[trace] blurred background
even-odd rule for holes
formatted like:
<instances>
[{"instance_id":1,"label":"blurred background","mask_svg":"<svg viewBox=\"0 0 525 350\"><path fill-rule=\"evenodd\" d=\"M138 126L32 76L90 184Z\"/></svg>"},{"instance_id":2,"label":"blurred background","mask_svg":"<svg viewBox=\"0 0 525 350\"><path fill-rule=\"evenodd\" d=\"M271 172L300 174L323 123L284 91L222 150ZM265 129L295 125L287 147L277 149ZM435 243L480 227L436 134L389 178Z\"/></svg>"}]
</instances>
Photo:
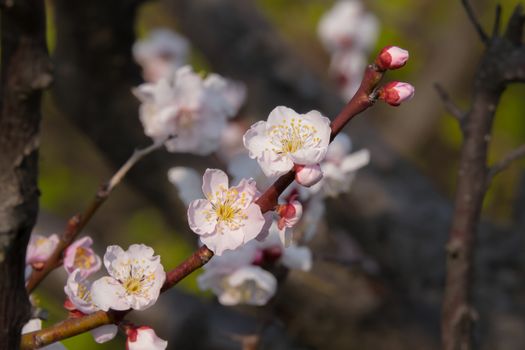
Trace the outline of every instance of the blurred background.
<instances>
[{"instance_id":1,"label":"blurred background","mask_svg":"<svg viewBox=\"0 0 525 350\"><path fill-rule=\"evenodd\" d=\"M149 310L132 314L137 323L151 325L172 349L248 349L255 336L260 337L260 349L438 349L439 339L439 316L444 273L444 248L450 222L461 135L456 121L447 113L432 84L440 83L459 106L468 109L473 78L483 47L458 0L363 0L365 6L380 19L380 35L373 54L386 45L397 45L410 51L411 59L406 68L388 74L388 79L411 82L416 88L416 97L397 109L379 103L345 128L358 147L371 150L372 164L358 173L350 193L329 201L324 225L311 245L316 258L312 272L291 272L274 301L267 307L227 308L219 305L210 293L201 292L196 286L196 271ZM328 72L329 58L316 34L320 18L335 2L326 0L169 0L157 1L47 0L49 49L55 63L56 79L52 90L44 96L40 170L41 210L37 232L43 234L61 232L67 219L85 207L100 186L136 148L148 145L138 118L138 103L129 90L142 82L140 73L131 56L132 43L157 27L172 28L188 38L191 44L191 63L197 71L213 71L244 82L248 89L247 102L240 115L250 121L266 118L271 108L282 103L299 111L317 109L333 118L344 104ZM480 316L476 336L483 349L521 349L525 348L525 261L524 256L525 162L518 162L496 178L485 200L476 266L475 299ZM93 236L100 255L108 244L126 245L141 242L153 247L167 269L182 261L197 246L196 238L187 227L184 207L165 174L170 166L187 165L201 169L216 164L213 158L170 154L160 151L137 165L123 185L116 190L84 232ZM490 148L490 162L496 161L525 141L525 86L515 85L506 91L497 110ZM35 293L48 312L50 324L67 316L63 308L65 272L56 270ZM491 30L497 2L503 6L503 24L519 1L471 1L483 25ZM63 342L69 349L112 349L124 347L123 338L98 346L87 333ZM380 267L373 275L346 262L350 252L357 249Z\"/></svg>"}]
</instances>

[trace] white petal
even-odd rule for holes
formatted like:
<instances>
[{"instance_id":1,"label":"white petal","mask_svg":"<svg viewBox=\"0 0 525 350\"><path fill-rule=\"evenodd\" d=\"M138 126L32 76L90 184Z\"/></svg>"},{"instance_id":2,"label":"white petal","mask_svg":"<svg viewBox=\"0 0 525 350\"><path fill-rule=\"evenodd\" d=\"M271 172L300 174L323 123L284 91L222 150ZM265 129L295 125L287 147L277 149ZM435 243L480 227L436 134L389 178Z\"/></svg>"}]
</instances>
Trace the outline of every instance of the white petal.
<instances>
[{"instance_id":1,"label":"white petal","mask_svg":"<svg viewBox=\"0 0 525 350\"><path fill-rule=\"evenodd\" d=\"M309 271L312 266L312 253L308 247L299 247L292 245L284 249L282 259L282 264L291 269L297 269L305 271Z\"/></svg>"},{"instance_id":2,"label":"white petal","mask_svg":"<svg viewBox=\"0 0 525 350\"><path fill-rule=\"evenodd\" d=\"M109 324L111 325L107 325L101 326L90 331L96 343L104 343L113 339L117 335L118 331L118 327L113 324Z\"/></svg>"},{"instance_id":3,"label":"white petal","mask_svg":"<svg viewBox=\"0 0 525 350\"><path fill-rule=\"evenodd\" d=\"M158 337L154 331L154 330L149 327L140 327L135 330L137 333L136 338L133 342L129 336L126 343L127 350L163 350L167 348L168 342Z\"/></svg>"},{"instance_id":4,"label":"white petal","mask_svg":"<svg viewBox=\"0 0 525 350\"><path fill-rule=\"evenodd\" d=\"M252 125L250 129L246 131L243 137L243 141L244 145L249 152L249 156L252 158L257 158L261 156L263 151L267 149L266 128L266 121L259 121Z\"/></svg>"},{"instance_id":5,"label":"white petal","mask_svg":"<svg viewBox=\"0 0 525 350\"><path fill-rule=\"evenodd\" d=\"M268 150L263 152L261 157L257 159L258 162L265 175L268 177L284 175L293 168L293 161L287 156L280 156L273 152Z\"/></svg>"},{"instance_id":6,"label":"white petal","mask_svg":"<svg viewBox=\"0 0 525 350\"><path fill-rule=\"evenodd\" d=\"M187 214L188 216L188 221L189 225L193 232L199 235L205 235L210 234L214 232L217 224L216 219L208 217L209 213L213 213L214 211L211 203L207 200L203 199L199 199L194 201L190 203Z\"/></svg>"},{"instance_id":7,"label":"white petal","mask_svg":"<svg viewBox=\"0 0 525 350\"><path fill-rule=\"evenodd\" d=\"M248 217L245 222L245 226L243 227L244 235L244 243L248 242L255 238L260 234L262 230L265 225L266 221L261 211L261 209L258 204L253 203L247 208L245 212Z\"/></svg>"},{"instance_id":8,"label":"white petal","mask_svg":"<svg viewBox=\"0 0 525 350\"><path fill-rule=\"evenodd\" d=\"M92 285L91 291L93 303L101 310L108 311L110 308L114 310L128 310L130 306L123 297L125 294L125 290L119 282L111 277L105 276L95 281Z\"/></svg>"},{"instance_id":9,"label":"white petal","mask_svg":"<svg viewBox=\"0 0 525 350\"><path fill-rule=\"evenodd\" d=\"M370 153L367 149L363 149L349 155L345 157L341 165L342 171L346 172L350 172L355 171L367 165L370 161Z\"/></svg>"},{"instance_id":10,"label":"white petal","mask_svg":"<svg viewBox=\"0 0 525 350\"><path fill-rule=\"evenodd\" d=\"M225 172L221 170L217 169L207 169L203 176L203 181L202 190L204 194L208 199L212 198L217 191L222 192L229 187L229 183L228 178Z\"/></svg>"},{"instance_id":11,"label":"white petal","mask_svg":"<svg viewBox=\"0 0 525 350\"><path fill-rule=\"evenodd\" d=\"M273 126L279 125L283 123L283 120L290 120L293 118L299 118L300 116L299 114L292 109L284 106L276 106L270 113L267 120L267 129L271 128Z\"/></svg>"}]
</instances>

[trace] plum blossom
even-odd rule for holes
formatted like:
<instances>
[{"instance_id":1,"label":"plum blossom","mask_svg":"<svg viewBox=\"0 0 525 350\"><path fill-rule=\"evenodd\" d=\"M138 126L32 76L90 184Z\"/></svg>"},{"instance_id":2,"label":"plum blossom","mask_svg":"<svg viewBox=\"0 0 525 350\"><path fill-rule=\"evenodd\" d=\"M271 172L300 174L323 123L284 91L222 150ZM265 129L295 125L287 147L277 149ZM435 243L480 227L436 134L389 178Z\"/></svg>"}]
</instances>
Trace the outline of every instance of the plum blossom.
<instances>
[{"instance_id":1,"label":"plum blossom","mask_svg":"<svg viewBox=\"0 0 525 350\"><path fill-rule=\"evenodd\" d=\"M366 12L361 2L356 0L341 0L336 3L328 12L323 15L319 24L318 31L319 36L326 49L330 52L346 49L355 48L363 50L370 50L377 40L379 29L378 19L372 14Z\"/></svg>"},{"instance_id":2,"label":"plum blossom","mask_svg":"<svg viewBox=\"0 0 525 350\"><path fill-rule=\"evenodd\" d=\"M34 268L37 269L41 268L54 251L60 240L56 234L53 234L48 237L36 234L32 234L27 248L26 255L26 264L30 265Z\"/></svg>"},{"instance_id":3,"label":"plum blossom","mask_svg":"<svg viewBox=\"0 0 525 350\"><path fill-rule=\"evenodd\" d=\"M394 81L387 84L379 91L379 98L383 100L387 103L393 106L398 106L402 103L409 100L414 96L415 92L415 88L411 84L402 82L398 82Z\"/></svg>"},{"instance_id":4,"label":"plum blossom","mask_svg":"<svg viewBox=\"0 0 525 350\"><path fill-rule=\"evenodd\" d=\"M76 269L80 269L84 278L99 270L101 266L101 258L95 253L91 247L93 241L91 237L86 236L72 243L65 251L64 263L64 267L68 273L72 273Z\"/></svg>"},{"instance_id":5,"label":"plum blossom","mask_svg":"<svg viewBox=\"0 0 525 350\"><path fill-rule=\"evenodd\" d=\"M186 64L189 50L189 43L184 37L168 29L158 29L149 33L148 37L135 43L132 50L135 61L142 66L144 79L150 82L155 82L168 75L178 68Z\"/></svg>"},{"instance_id":6,"label":"plum blossom","mask_svg":"<svg viewBox=\"0 0 525 350\"><path fill-rule=\"evenodd\" d=\"M76 315L80 316L93 313L100 309L93 303L91 292L92 283L84 277L82 270L77 268L69 275L64 291L68 298L65 304L66 309L70 311L72 315ZM97 343L104 343L114 338L118 331L118 327L115 325L107 325L98 327L90 331L93 337Z\"/></svg>"},{"instance_id":7,"label":"plum blossom","mask_svg":"<svg viewBox=\"0 0 525 350\"><path fill-rule=\"evenodd\" d=\"M321 168L324 175L320 182L308 189L313 193L318 193L325 197L335 197L344 192L348 192L357 170L367 165L370 160L370 155L369 151L364 149L350 154L351 148L351 142L349 137L344 134L339 134L332 142L329 147L325 160L321 164Z\"/></svg>"},{"instance_id":8,"label":"plum blossom","mask_svg":"<svg viewBox=\"0 0 525 350\"><path fill-rule=\"evenodd\" d=\"M229 187L228 177L223 171L216 169L207 169L203 177L202 191L206 198L193 201L188 207L188 219L190 228L200 236L201 242L207 245L216 255L220 255L226 250L231 250L245 244L259 235L265 224L265 220L258 205L254 203L257 195L256 183L253 179L243 179L237 186Z\"/></svg>"},{"instance_id":9,"label":"plum blossom","mask_svg":"<svg viewBox=\"0 0 525 350\"><path fill-rule=\"evenodd\" d=\"M325 157L330 139L330 122L328 118L324 117L317 111L311 111L305 114L299 114L287 107L278 106L270 114L267 121L260 121L251 126L244 136L244 145L249 151L249 156L257 160L266 176L278 176L286 173L293 168L294 164L307 165L319 163Z\"/></svg>"},{"instance_id":10,"label":"plum blossom","mask_svg":"<svg viewBox=\"0 0 525 350\"><path fill-rule=\"evenodd\" d=\"M139 327L133 327L127 331L126 350L163 350L167 348L168 342L164 340L157 336L155 332L152 328L145 326Z\"/></svg>"},{"instance_id":11,"label":"plum blossom","mask_svg":"<svg viewBox=\"0 0 525 350\"><path fill-rule=\"evenodd\" d=\"M244 93L239 83L230 82L215 74L211 74L205 80L190 67L186 66L154 83L143 84L132 91L142 103L140 107L140 118L146 135L150 137L156 142L164 142L169 136L175 136L164 143L169 152L185 152L203 155L210 154L219 147L222 131L226 127L227 119L235 115L240 107L239 102L244 99L235 95Z\"/></svg>"},{"instance_id":12,"label":"plum blossom","mask_svg":"<svg viewBox=\"0 0 525 350\"><path fill-rule=\"evenodd\" d=\"M23 327L21 333L21 334L25 334L36 331L41 330L42 326L42 321L37 318L33 318L35 319L30 319ZM67 348L59 342L55 342L55 343L40 348L38 349L47 350L64 350Z\"/></svg>"},{"instance_id":13,"label":"plum blossom","mask_svg":"<svg viewBox=\"0 0 525 350\"><path fill-rule=\"evenodd\" d=\"M91 288L91 297L95 305L100 309L106 311L110 309L117 310L127 310L131 308L137 310L143 310L152 306L156 301L166 277L163 266L160 262L160 256L154 256L154 249L142 244L133 244L125 252L121 247L114 245L108 247L104 257L104 264L110 276L103 277L95 281Z\"/></svg>"},{"instance_id":14,"label":"plum blossom","mask_svg":"<svg viewBox=\"0 0 525 350\"><path fill-rule=\"evenodd\" d=\"M261 306L266 304L275 293L277 286L277 282L275 278L272 274L258 266L246 265L236 270L230 274L224 275L213 273L212 269L205 271L207 272L199 277L199 284L202 289L211 289L218 297L220 303L224 305L231 305L244 304Z\"/></svg>"},{"instance_id":15,"label":"plum blossom","mask_svg":"<svg viewBox=\"0 0 525 350\"><path fill-rule=\"evenodd\" d=\"M367 65L367 58L365 53L355 50L344 50L336 52L332 55L329 69L332 76L334 76L336 80L341 96L346 100L351 99L357 91L360 85L364 71Z\"/></svg>"}]
</instances>

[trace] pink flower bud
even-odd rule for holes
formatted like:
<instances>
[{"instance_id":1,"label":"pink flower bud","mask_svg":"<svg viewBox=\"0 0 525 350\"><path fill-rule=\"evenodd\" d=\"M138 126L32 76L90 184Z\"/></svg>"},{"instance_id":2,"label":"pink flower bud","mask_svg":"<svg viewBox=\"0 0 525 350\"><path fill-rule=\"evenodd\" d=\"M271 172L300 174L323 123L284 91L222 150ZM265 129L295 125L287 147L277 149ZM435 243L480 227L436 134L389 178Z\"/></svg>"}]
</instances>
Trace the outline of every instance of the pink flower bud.
<instances>
[{"instance_id":1,"label":"pink flower bud","mask_svg":"<svg viewBox=\"0 0 525 350\"><path fill-rule=\"evenodd\" d=\"M379 93L379 98L383 100L387 103L393 106L399 106L401 103L411 99L414 95L415 89L411 84L400 82L390 82L381 89Z\"/></svg>"},{"instance_id":2,"label":"pink flower bud","mask_svg":"<svg viewBox=\"0 0 525 350\"><path fill-rule=\"evenodd\" d=\"M162 350L167 348L167 341L164 340L158 337L152 328L145 326L140 327L128 329L127 333L126 350Z\"/></svg>"},{"instance_id":3,"label":"pink flower bud","mask_svg":"<svg viewBox=\"0 0 525 350\"><path fill-rule=\"evenodd\" d=\"M296 164L295 167L296 174L295 179L298 183L306 187L310 187L314 185L322 179L323 175L322 171L319 164L307 165L300 165Z\"/></svg>"},{"instance_id":4,"label":"pink flower bud","mask_svg":"<svg viewBox=\"0 0 525 350\"><path fill-rule=\"evenodd\" d=\"M383 48L376 60L376 64L380 69L385 70L389 69L392 70L400 68L405 65L409 58L409 52L396 46L388 46Z\"/></svg>"},{"instance_id":5,"label":"pink flower bud","mask_svg":"<svg viewBox=\"0 0 525 350\"><path fill-rule=\"evenodd\" d=\"M302 215L303 210L302 205L298 200L292 200L286 204L279 206L278 213L280 217L278 221L278 228L281 230L286 227L290 228L296 225L300 219Z\"/></svg>"}]
</instances>

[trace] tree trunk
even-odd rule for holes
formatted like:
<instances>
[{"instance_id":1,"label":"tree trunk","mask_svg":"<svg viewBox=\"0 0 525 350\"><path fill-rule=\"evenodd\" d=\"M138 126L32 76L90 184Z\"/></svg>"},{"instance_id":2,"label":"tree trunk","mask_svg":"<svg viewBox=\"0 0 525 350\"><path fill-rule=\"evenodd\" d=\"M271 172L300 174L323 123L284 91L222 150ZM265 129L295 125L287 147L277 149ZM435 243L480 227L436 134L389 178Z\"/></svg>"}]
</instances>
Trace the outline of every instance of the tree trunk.
<instances>
[{"instance_id":1,"label":"tree trunk","mask_svg":"<svg viewBox=\"0 0 525 350\"><path fill-rule=\"evenodd\" d=\"M45 9L43 1L20 0L1 3L1 55L0 114L0 307L0 349L15 349L19 347L21 327L30 317L30 304L26 293L24 280L25 254L27 243L38 212L37 164L38 158L38 134L41 115L40 108L41 90L51 82L45 39Z\"/></svg>"}]
</instances>

